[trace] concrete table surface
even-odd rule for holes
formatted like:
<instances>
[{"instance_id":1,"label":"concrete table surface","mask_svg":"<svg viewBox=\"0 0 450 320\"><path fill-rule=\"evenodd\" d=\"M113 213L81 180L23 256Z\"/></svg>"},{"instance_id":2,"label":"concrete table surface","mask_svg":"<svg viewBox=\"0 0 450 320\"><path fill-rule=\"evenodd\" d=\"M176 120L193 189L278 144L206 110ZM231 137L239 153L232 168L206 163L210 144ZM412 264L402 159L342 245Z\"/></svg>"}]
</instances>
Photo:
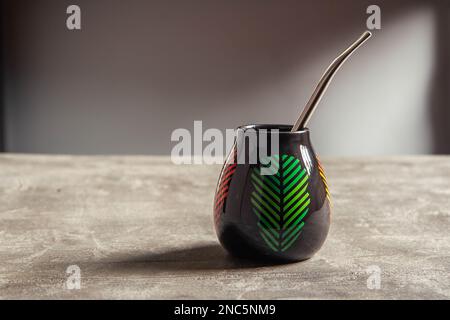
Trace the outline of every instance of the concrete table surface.
<instances>
[{"instance_id":1,"label":"concrete table surface","mask_svg":"<svg viewBox=\"0 0 450 320\"><path fill-rule=\"evenodd\" d=\"M234 259L226 254L217 242L212 223L212 200L220 166L196 165L175 166L168 157L87 157L2 154L0 158L0 298L58 299L63 298L139 298L164 299L168 298L283 299L321 298L368 299L450 299L450 157L323 158L335 206L331 229L324 247L311 259L303 262L280 265L270 265ZM74 265L80 268L80 289L69 289L76 275L66 273L68 267ZM377 275L381 281L377 288Z\"/></svg>"}]
</instances>

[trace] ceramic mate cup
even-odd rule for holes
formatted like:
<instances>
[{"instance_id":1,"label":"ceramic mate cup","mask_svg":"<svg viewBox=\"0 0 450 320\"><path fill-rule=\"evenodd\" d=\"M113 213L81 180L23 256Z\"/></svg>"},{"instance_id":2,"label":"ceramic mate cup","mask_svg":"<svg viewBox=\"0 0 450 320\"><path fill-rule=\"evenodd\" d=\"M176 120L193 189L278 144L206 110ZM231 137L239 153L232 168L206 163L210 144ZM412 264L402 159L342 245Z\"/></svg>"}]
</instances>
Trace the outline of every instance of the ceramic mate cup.
<instances>
[{"instance_id":1,"label":"ceramic mate cup","mask_svg":"<svg viewBox=\"0 0 450 320\"><path fill-rule=\"evenodd\" d=\"M214 205L214 216L215 228L219 239L224 248L233 255L248 258L294 261L309 259L321 248L329 231L331 210L330 196L324 170L311 145L309 129L290 133L291 125L246 125L238 128L234 144L221 171L215 194ZM279 129L277 137L279 144L278 151L275 155L264 149L266 157L262 157L259 133L263 130ZM245 150L246 157L258 155L256 163L238 161ZM248 143L249 132L258 134L258 145ZM272 174L262 174L263 168L267 168L267 160L271 161ZM269 147L274 138L269 136Z\"/></svg>"}]
</instances>

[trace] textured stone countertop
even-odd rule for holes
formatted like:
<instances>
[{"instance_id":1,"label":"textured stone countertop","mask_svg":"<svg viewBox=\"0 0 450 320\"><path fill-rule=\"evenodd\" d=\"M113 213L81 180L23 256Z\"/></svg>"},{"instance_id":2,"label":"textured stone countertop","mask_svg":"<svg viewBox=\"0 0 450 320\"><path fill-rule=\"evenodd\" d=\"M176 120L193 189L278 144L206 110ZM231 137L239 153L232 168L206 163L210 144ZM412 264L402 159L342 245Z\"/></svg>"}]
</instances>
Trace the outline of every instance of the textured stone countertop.
<instances>
[{"instance_id":1,"label":"textured stone countertop","mask_svg":"<svg viewBox=\"0 0 450 320\"><path fill-rule=\"evenodd\" d=\"M177 298L218 298L269 299L328 298L361 299L450 298L450 157L323 158L329 180L334 206L331 230L323 248L311 259L303 262L280 265L265 265L230 258L219 245L213 229L212 200L220 166L175 166L165 157L87 157L2 154L0 158L0 298L150 298L154 299ZM67 290L67 267L77 265L81 271L80 289ZM374 280L379 270L380 288L373 288Z\"/></svg>"}]
</instances>

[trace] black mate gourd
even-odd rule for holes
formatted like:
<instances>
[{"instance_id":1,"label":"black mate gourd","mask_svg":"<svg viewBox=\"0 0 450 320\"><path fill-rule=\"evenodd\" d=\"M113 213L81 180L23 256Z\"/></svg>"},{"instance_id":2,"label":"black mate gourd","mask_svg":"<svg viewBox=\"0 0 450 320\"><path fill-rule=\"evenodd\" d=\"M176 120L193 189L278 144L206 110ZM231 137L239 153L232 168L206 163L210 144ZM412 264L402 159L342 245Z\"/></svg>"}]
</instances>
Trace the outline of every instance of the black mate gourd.
<instances>
[{"instance_id":1,"label":"black mate gourd","mask_svg":"<svg viewBox=\"0 0 450 320\"><path fill-rule=\"evenodd\" d=\"M214 200L214 224L220 243L233 255L249 258L259 258L283 261L298 261L310 258L321 248L329 232L331 212L331 198L324 170L311 144L309 130L306 125L337 70L356 49L372 35L366 31L362 36L333 61L320 80L313 94L294 125L251 125L239 127L233 147L226 160L219 177ZM268 153L265 147L274 143L275 138L278 146L276 153ZM257 137L255 143L248 143L247 134L250 130ZM271 130L278 130L275 136L259 134ZM244 161L253 157L256 161ZM268 164L271 172L267 174Z\"/></svg>"}]
</instances>

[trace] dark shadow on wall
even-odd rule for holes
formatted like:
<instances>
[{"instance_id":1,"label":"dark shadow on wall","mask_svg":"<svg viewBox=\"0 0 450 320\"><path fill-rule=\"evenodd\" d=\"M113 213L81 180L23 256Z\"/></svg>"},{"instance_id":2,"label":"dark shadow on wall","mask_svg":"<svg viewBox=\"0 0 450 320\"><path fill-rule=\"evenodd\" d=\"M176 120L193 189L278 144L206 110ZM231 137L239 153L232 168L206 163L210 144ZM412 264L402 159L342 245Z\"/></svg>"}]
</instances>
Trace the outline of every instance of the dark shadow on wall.
<instances>
[{"instance_id":1,"label":"dark shadow on wall","mask_svg":"<svg viewBox=\"0 0 450 320\"><path fill-rule=\"evenodd\" d=\"M365 10L373 1L341 0L303 1L287 0L282 3L275 1L149 1L83 0L76 1L83 9L83 25L85 29L80 33L69 33L64 28L65 8L70 2L43 0L38 3L21 0L8 0L8 39L9 63L14 76L9 75L6 80L13 91L15 105L8 106L8 118L13 122L8 132L13 138L12 152L84 153L142 153L153 149L152 154L170 154L171 145L167 142L173 128L182 127L194 120L208 119L206 126L224 129L236 122L236 114L240 117L238 124L254 122L254 113L241 113L243 107L232 103L235 96L269 87L296 69L306 68L320 52L325 52L334 43L349 43L365 26ZM393 21L408 7L425 4L419 0L381 1L377 3L383 8L383 23ZM432 103L436 130L444 130L445 125L439 124L445 99L441 98L439 103ZM216 101L230 101L229 110L210 110ZM433 83L434 97L442 96L447 79L443 79L440 86ZM434 133L435 144L440 146L439 138L442 133ZM151 128L153 135L149 141L147 128ZM441 31L440 42L449 34ZM331 60L337 52L330 52L327 56ZM438 63L445 63L445 58L440 57ZM426 5L434 6L435 0Z\"/></svg>"},{"instance_id":2,"label":"dark shadow on wall","mask_svg":"<svg viewBox=\"0 0 450 320\"><path fill-rule=\"evenodd\" d=\"M436 45L436 54L433 79L430 84L429 109L432 129L433 153L438 154L450 154L450 40L450 6L447 0L438 0L436 7L436 37L435 41Z\"/></svg>"},{"instance_id":3,"label":"dark shadow on wall","mask_svg":"<svg viewBox=\"0 0 450 320\"><path fill-rule=\"evenodd\" d=\"M1 9L0 16L0 153L5 151L5 110L4 83L4 65L5 61L4 57L5 43L4 39L5 25L5 3L2 1L0 4L0 11Z\"/></svg>"}]
</instances>

